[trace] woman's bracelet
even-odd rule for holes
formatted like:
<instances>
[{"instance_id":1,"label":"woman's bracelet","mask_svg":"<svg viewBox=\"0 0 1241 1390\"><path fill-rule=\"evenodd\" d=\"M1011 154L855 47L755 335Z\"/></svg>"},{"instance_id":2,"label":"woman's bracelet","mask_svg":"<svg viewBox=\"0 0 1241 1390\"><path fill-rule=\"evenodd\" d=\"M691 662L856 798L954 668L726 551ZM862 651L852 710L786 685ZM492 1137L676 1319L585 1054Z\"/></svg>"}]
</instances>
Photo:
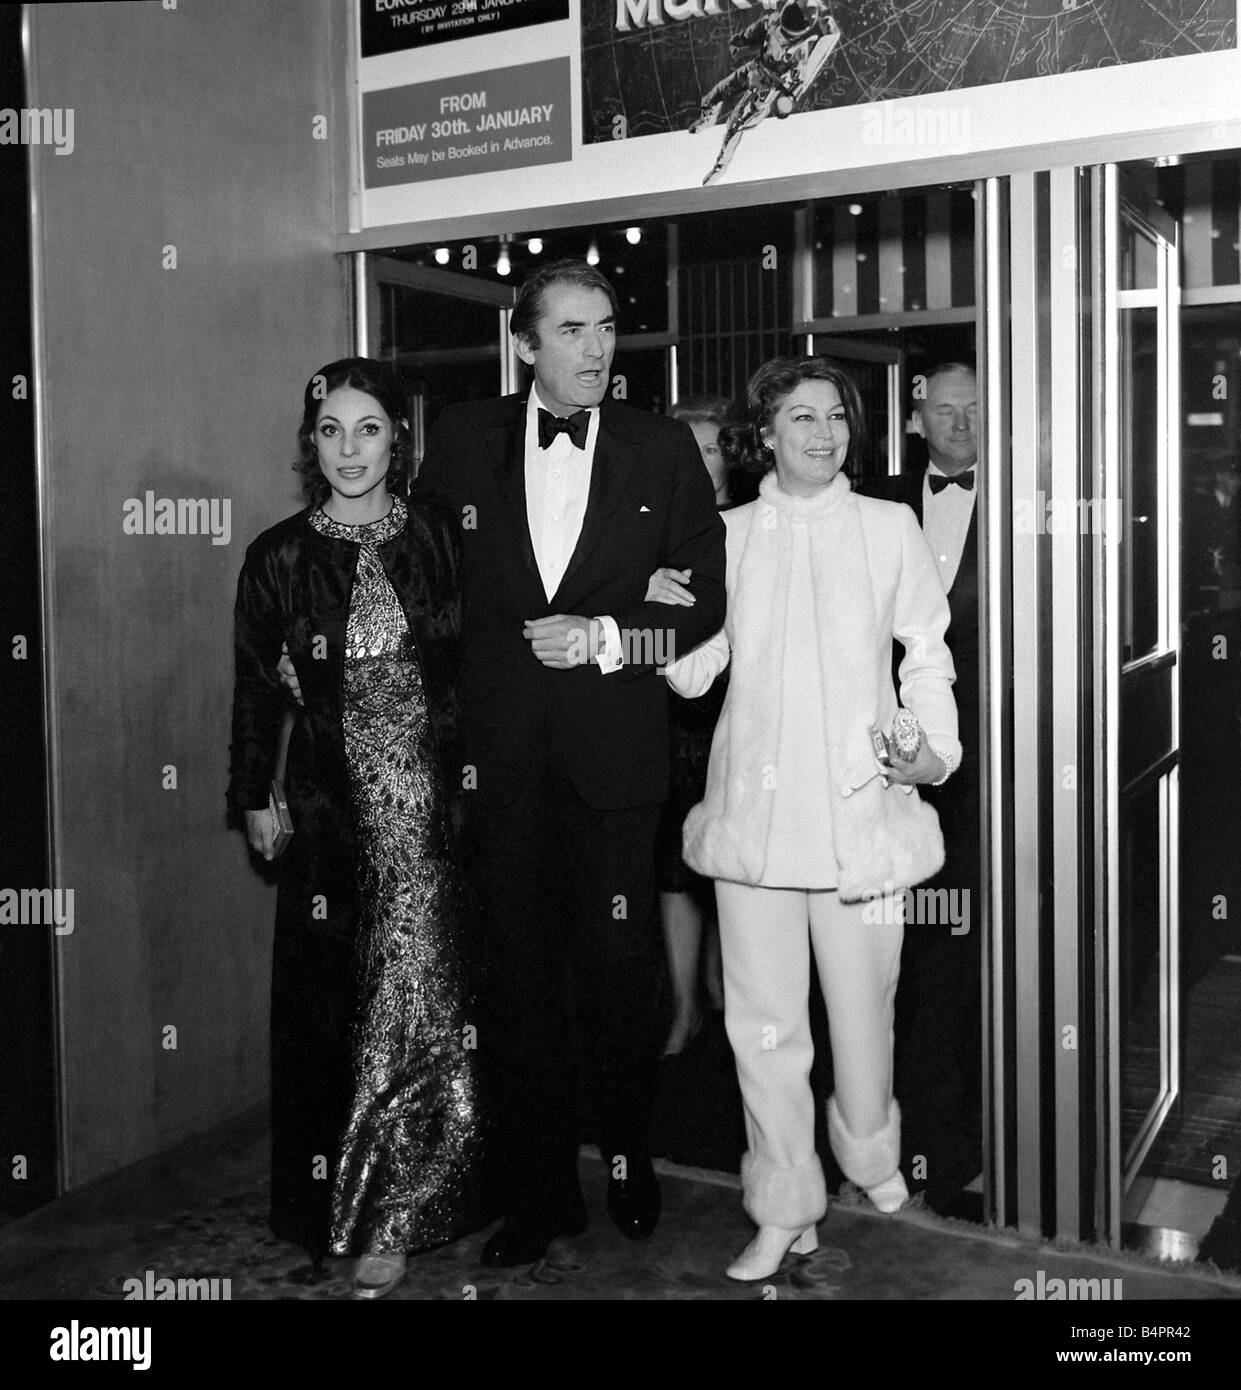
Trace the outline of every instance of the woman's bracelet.
<instances>
[{"instance_id":1,"label":"woman's bracelet","mask_svg":"<svg viewBox=\"0 0 1241 1390\"><path fill-rule=\"evenodd\" d=\"M936 786L942 785L957 767L959 762L959 757L955 755L942 753L928 742L931 751L944 763L945 769L944 774L929 785Z\"/></svg>"}]
</instances>

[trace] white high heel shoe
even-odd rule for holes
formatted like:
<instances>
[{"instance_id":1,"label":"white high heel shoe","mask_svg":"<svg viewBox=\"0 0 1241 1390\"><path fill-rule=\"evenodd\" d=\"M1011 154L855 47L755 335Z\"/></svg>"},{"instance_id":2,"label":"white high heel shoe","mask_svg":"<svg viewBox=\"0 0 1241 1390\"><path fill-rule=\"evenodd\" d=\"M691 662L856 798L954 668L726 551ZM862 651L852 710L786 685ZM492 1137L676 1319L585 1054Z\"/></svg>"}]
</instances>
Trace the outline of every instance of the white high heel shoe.
<instances>
[{"instance_id":1,"label":"white high heel shoe","mask_svg":"<svg viewBox=\"0 0 1241 1390\"><path fill-rule=\"evenodd\" d=\"M777 1272L786 1254L791 1253L802 1255L813 1253L818 1247L816 1226L812 1224L803 1229L795 1230L772 1226L760 1226L756 1235L737 1259L726 1270L727 1277L738 1281L749 1282L769 1277Z\"/></svg>"},{"instance_id":2,"label":"white high heel shoe","mask_svg":"<svg viewBox=\"0 0 1241 1390\"><path fill-rule=\"evenodd\" d=\"M866 1194L877 1210L885 1214L892 1214L900 1210L909 1199L909 1193L902 1174L898 1171L894 1176L874 1187L866 1189Z\"/></svg>"}]
</instances>

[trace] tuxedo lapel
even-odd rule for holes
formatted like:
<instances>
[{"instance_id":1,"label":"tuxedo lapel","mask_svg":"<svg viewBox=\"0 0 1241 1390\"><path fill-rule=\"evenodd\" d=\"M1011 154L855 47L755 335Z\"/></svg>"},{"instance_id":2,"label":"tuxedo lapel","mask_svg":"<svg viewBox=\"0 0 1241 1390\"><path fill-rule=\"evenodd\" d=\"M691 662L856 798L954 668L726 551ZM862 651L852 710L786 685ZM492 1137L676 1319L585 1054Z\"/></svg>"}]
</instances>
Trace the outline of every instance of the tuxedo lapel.
<instances>
[{"instance_id":1,"label":"tuxedo lapel","mask_svg":"<svg viewBox=\"0 0 1241 1390\"><path fill-rule=\"evenodd\" d=\"M579 537L552 602L553 611L563 611L562 598L567 599L571 584L587 558L601 549L607 537L613 515L623 500L625 479L624 443L605 404L600 413L600 423L592 466L590 486L586 510Z\"/></svg>"},{"instance_id":2,"label":"tuxedo lapel","mask_svg":"<svg viewBox=\"0 0 1241 1390\"><path fill-rule=\"evenodd\" d=\"M498 488L503 505L504 521L510 535L510 553L516 558L515 586L525 596L533 586L540 607L546 600L529 530L525 476L525 438L526 402L522 399L515 399L490 440L489 447L498 478Z\"/></svg>"},{"instance_id":3,"label":"tuxedo lapel","mask_svg":"<svg viewBox=\"0 0 1241 1390\"><path fill-rule=\"evenodd\" d=\"M905 499L914 511L920 528L924 522L923 508L925 475L927 471L925 467L921 467L906 475L908 491Z\"/></svg>"},{"instance_id":4,"label":"tuxedo lapel","mask_svg":"<svg viewBox=\"0 0 1241 1390\"><path fill-rule=\"evenodd\" d=\"M972 583L977 573L978 500L976 496L971 516L958 573L957 580L961 578L963 570L968 573ZM954 580L954 589L958 582Z\"/></svg>"}]
</instances>

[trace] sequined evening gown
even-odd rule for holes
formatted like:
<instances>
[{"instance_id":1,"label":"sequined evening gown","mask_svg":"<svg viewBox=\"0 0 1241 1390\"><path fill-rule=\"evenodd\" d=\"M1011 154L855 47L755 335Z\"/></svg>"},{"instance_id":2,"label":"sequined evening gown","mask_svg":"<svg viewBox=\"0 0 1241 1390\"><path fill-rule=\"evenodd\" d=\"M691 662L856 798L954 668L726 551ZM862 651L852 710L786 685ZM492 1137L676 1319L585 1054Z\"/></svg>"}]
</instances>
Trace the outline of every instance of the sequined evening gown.
<instances>
[{"instance_id":1,"label":"sequined evening gown","mask_svg":"<svg viewBox=\"0 0 1241 1390\"><path fill-rule=\"evenodd\" d=\"M481 1142L467 965L464 959L456 869L449 850L445 802L433 749L419 661L404 613L374 548L401 533L407 512L398 498L387 518L366 525L346 526L319 512L310 517L316 531L360 546L347 623L343 718L358 863L359 922L355 948L357 1003L352 1044L353 1095L332 1194L330 1248L335 1255L424 1249L458 1237L468 1221L469 1175Z\"/></svg>"}]
</instances>

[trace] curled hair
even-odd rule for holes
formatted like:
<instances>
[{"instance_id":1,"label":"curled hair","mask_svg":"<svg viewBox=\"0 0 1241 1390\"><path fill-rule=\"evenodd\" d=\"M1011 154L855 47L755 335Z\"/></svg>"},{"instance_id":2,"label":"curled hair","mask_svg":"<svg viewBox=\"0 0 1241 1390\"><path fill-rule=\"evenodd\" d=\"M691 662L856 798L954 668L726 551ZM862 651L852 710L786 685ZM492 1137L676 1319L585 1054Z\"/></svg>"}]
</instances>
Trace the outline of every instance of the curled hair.
<instances>
[{"instance_id":1,"label":"curled hair","mask_svg":"<svg viewBox=\"0 0 1241 1390\"><path fill-rule=\"evenodd\" d=\"M764 474L774 467L774 456L762 438L762 431L769 426L783 400L804 381L824 380L836 388L844 410L850 437L845 467L850 470L865 450L865 422L858 390L847 370L838 362L825 357L773 358L757 369L747 384L744 423L721 431L721 444L730 460L749 472Z\"/></svg>"},{"instance_id":2,"label":"curled hair","mask_svg":"<svg viewBox=\"0 0 1241 1390\"><path fill-rule=\"evenodd\" d=\"M610 281L601 272L584 260L576 258L563 258L542 266L526 278L518 292L510 318L510 332L514 337L524 338L532 351L540 346L537 325L542 312L545 292L552 284L569 284L585 290L600 290L607 296L614 320L619 314L616 292Z\"/></svg>"},{"instance_id":3,"label":"curled hair","mask_svg":"<svg viewBox=\"0 0 1241 1390\"><path fill-rule=\"evenodd\" d=\"M320 468L314 434L320 409L328 394L341 387L348 387L369 395L376 400L388 417L393 429L389 471L386 480L388 491L394 496L404 496L407 492L411 469L412 450L409 428L403 421L408 409L403 386L395 372L384 363L370 358L350 357L327 364L313 375L304 390L303 415L298 433L299 459L292 467L302 476L304 493L310 502L322 505L332 490Z\"/></svg>"}]
</instances>

